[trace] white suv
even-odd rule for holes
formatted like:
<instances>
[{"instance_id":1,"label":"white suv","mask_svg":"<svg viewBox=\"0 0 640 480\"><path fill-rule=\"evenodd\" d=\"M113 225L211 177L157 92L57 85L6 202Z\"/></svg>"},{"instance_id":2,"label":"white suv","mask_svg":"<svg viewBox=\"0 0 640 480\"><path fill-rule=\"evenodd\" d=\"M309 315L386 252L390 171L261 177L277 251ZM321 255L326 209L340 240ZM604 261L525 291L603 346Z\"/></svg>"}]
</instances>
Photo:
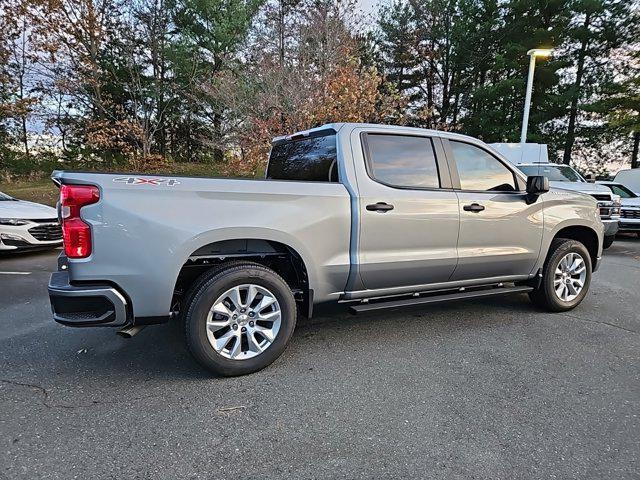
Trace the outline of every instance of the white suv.
<instances>
[{"instance_id":1,"label":"white suv","mask_svg":"<svg viewBox=\"0 0 640 480\"><path fill-rule=\"evenodd\" d=\"M640 237L640 197L624 185L620 183L607 181L597 182L611 189L612 193L621 197L621 213L619 225L619 231L623 233L635 233Z\"/></svg>"}]
</instances>

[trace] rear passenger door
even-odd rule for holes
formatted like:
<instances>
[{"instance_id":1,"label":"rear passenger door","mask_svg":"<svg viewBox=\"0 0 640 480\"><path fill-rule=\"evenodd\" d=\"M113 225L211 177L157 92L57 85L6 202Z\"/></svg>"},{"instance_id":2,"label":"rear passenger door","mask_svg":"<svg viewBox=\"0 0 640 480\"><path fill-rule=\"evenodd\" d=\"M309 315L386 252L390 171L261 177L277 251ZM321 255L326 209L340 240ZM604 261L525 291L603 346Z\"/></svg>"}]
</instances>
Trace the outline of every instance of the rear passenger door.
<instances>
[{"instance_id":1,"label":"rear passenger door","mask_svg":"<svg viewBox=\"0 0 640 480\"><path fill-rule=\"evenodd\" d=\"M457 259L456 246L459 223L458 199L452 188L448 169L440 138L416 134L393 134L382 131L361 131L355 130L352 139L354 167L357 176L360 230L358 245L358 266L361 279L366 289L384 289L447 282L455 267Z\"/></svg>"},{"instance_id":2,"label":"rear passenger door","mask_svg":"<svg viewBox=\"0 0 640 480\"><path fill-rule=\"evenodd\" d=\"M543 230L543 202L530 202L525 191L526 185L515 173L515 169L503 162L487 149L475 144L445 139L443 143L449 157L453 184L456 188L460 204L460 230L458 244L458 264L451 280L457 281L509 276L522 276L530 274L539 256Z\"/></svg>"}]
</instances>

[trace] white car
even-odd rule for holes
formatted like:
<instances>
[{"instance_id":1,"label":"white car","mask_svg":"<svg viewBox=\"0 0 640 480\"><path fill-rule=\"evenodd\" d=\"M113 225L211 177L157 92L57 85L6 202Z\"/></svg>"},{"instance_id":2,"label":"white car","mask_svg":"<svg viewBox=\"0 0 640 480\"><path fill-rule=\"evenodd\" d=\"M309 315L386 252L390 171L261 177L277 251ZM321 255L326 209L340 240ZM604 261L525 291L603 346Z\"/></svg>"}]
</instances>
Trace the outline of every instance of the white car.
<instances>
[{"instance_id":1,"label":"white car","mask_svg":"<svg viewBox=\"0 0 640 480\"><path fill-rule=\"evenodd\" d=\"M615 195L621 196L621 212L619 224L619 232L635 233L640 236L640 196L636 195L631 189L620 183L613 181L602 181L597 183L607 186Z\"/></svg>"},{"instance_id":2,"label":"white car","mask_svg":"<svg viewBox=\"0 0 640 480\"><path fill-rule=\"evenodd\" d=\"M42 248L52 248L62 245L62 232L57 217L57 213L54 208L36 203L15 199L0 192L0 252Z\"/></svg>"}]
</instances>

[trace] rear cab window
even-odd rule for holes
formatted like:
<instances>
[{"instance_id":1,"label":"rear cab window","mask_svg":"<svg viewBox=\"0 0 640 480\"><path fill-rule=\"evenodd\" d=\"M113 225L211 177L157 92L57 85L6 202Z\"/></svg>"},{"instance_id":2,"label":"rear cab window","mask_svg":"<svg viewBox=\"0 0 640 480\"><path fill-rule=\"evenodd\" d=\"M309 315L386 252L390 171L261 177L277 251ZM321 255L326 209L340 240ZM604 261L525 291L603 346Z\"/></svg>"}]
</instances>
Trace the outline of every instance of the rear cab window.
<instances>
[{"instance_id":1,"label":"rear cab window","mask_svg":"<svg viewBox=\"0 0 640 480\"><path fill-rule=\"evenodd\" d=\"M308 135L294 135L285 139L276 141L272 146L266 174L266 179L279 180L286 180L316 182L331 182L335 183L339 182L336 140L336 132L332 129L313 132Z\"/></svg>"}]
</instances>

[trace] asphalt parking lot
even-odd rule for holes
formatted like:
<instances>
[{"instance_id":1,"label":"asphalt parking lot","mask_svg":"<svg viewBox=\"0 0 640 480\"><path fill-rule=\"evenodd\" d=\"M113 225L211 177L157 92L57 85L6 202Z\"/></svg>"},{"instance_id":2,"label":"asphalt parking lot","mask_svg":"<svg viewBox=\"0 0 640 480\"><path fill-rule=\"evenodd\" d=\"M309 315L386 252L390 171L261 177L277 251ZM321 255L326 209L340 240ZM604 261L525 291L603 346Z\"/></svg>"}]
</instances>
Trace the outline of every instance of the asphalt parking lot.
<instances>
[{"instance_id":1,"label":"asphalt parking lot","mask_svg":"<svg viewBox=\"0 0 640 480\"><path fill-rule=\"evenodd\" d=\"M568 314L546 314L533 309L525 295L355 317L345 314L319 317L300 323L288 351L263 372L239 378L212 378L193 361L184 348L178 323L150 327L129 341L118 337L109 329L68 329L51 322L46 289L49 272L55 269L55 252L0 258L0 428L2 441L0 478L213 478L505 478L615 479L640 477L640 239L618 240L607 253L584 304Z\"/></svg>"}]
</instances>

